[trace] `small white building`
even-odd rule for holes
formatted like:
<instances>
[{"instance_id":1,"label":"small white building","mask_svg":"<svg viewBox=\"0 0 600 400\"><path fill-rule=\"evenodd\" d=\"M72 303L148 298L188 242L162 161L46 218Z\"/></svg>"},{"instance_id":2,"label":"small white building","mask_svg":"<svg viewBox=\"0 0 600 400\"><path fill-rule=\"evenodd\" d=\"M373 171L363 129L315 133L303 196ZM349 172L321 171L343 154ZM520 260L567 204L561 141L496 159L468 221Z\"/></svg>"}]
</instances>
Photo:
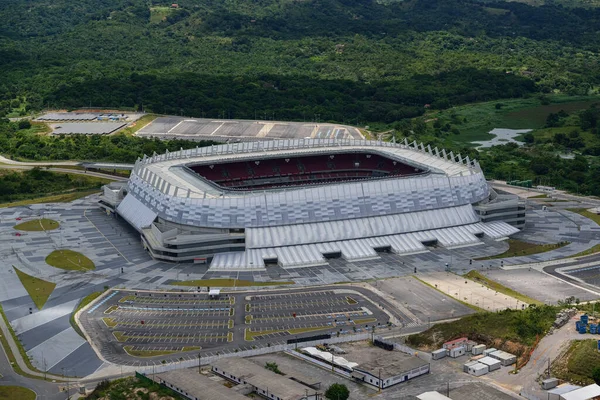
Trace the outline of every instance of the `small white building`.
<instances>
[{"instance_id":1,"label":"small white building","mask_svg":"<svg viewBox=\"0 0 600 400\"><path fill-rule=\"evenodd\" d=\"M596 384L592 384L566 393L560 396L560 400L591 400L600 397L600 386Z\"/></svg>"},{"instance_id":2,"label":"small white building","mask_svg":"<svg viewBox=\"0 0 600 400\"><path fill-rule=\"evenodd\" d=\"M487 365L478 362L474 365L469 367L468 369L468 373L474 376L481 376L486 374L490 371Z\"/></svg>"},{"instance_id":3,"label":"small white building","mask_svg":"<svg viewBox=\"0 0 600 400\"><path fill-rule=\"evenodd\" d=\"M507 366L516 363L517 357L514 355L501 350L499 350L489 354L490 357L500 360L503 366Z\"/></svg>"},{"instance_id":4,"label":"small white building","mask_svg":"<svg viewBox=\"0 0 600 400\"><path fill-rule=\"evenodd\" d=\"M473 348L471 350L472 354L475 355L479 355L483 354L484 350L486 349L486 345L484 344L478 344L480 345L473 346Z\"/></svg>"},{"instance_id":5,"label":"small white building","mask_svg":"<svg viewBox=\"0 0 600 400\"><path fill-rule=\"evenodd\" d=\"M477 360L481 363L488 366L489 372L496 370L501 368L501 364L500 360L487 356Z\"/></svg>"},{"instance_id":6,"label":"small white building","mask_svg":"<svg viewBox=\"0 0 600 400\"><path fill-rule=\"evenodd\" d=\"M360 381L382 389L407 381L430 372L430 364L426 361L422 360L417 357L408 357L400 354L395 360L385 359L378 359L367 362L354 367L351 375L356 381Z\"/></svg>"},{"instance_id":7,"label":"small white building","mask_svg":"<svg viewBox=\"0 0 600 400\"><path fill-rule=\"evenodd\" d=\"M209 298L214 299L216 299L220 297L220 289L210 289L209 292Z\"/></svg>"}]
</instances>

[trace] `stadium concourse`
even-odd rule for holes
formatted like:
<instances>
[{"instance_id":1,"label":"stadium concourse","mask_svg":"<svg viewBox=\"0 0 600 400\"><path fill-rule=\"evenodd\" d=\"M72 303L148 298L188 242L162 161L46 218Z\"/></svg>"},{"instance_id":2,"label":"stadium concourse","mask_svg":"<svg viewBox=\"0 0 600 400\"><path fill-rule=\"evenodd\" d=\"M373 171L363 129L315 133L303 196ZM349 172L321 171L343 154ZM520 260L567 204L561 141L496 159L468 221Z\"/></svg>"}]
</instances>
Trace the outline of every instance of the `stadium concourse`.
<instances>
[{"instance_id":1,"label":"stadium concourse","mask_svg":"<svg viewBox=\"0 0 600 400\"><path fill-rule=\"evenodd\" d=\"M488 185L477 161L414 143L398 144L372 141L300 139L227 144L156 155L137 161L126 186L115 184L106 186L100 202L101 207L122 217L140 233L143 245L156 260L209 263L212 270L263 269L268 265L278 265L284 268L323 265L333 258L355 261L379 258L378 253L388 252L404 255L426 252L435 247L453 248L481 244L483 240L502 240L515 233L525 212L515 197L498 195Z\"/></svg>"}]
</instances>

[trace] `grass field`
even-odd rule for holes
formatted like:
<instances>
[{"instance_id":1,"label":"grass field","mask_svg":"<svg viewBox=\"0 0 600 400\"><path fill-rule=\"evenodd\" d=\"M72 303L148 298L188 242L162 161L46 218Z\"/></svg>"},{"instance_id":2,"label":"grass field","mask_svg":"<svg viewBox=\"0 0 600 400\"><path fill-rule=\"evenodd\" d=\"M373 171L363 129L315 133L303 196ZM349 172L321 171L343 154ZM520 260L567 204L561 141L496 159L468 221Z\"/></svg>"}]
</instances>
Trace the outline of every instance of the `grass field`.
<instances>
[{"instance_id":1,"label":"grass field","mask_svg":"<svg viewBox=\"0 0 600 400\"><path fill-rule=\"evenodd\" d=\"M488 257L478 258L474 260L484 260L505 258L512 257L533 255L557 249L569 244L569 242L562 242L555 244L535 244L513 239L508 239L509 249L503 253Z\"/></svg>"},{"instance_id":2,"label":"grass field","mask_svg":"<svg viewBox=\"0 0 600 400\"><path fill-rule=\"evenodd\" d=\"M45 260L47 264L60 269L72 271L85 271L94 270L95 266L93 262L83 254L67 249L63 249L61 250L55 250L47 256Z\"/></svg>"},{"instance_id":3,"label":"grass field","mask_svg":"<svg viewBox=\"0 0 600 400\"><path fill-rule=\"evenodd\" d=\"M40 218L42 219L37 219L29 221L24 222L14 226L13 228L17 230L28 231L45 231L58 229L60 225L57 221L45 218Z\"/></svg>"},{"instance_id":4,"label":"grass field","mask_svg":"<svg viewBox=\"0 0 600 400\"><path fill-rule=\"evenodd\" d=\"M553 363L552 367L552 371L557 378L565 380L575 384L586 385L594 383L592 379L592 373L594 368L600 365L600 352L597 351L597 340L589 340L573 341L566 353Z\"/></svg>"},{"instance_id":5,"label":"grass field","mask_svg":"<svg viewBox=\"0 0 600 400\"><path fill-rule=\"evenodd\" d=\"M80 191L76 191L62 194L40 197L32 199L28 199L11 202L4 203L0 203L0 208L7 207L12 207L23 206L32 204L51 203L63 203L70 202L74 200L88 196L92 194L99 193L101 189L91 189L93 190Z\"/></svg>"},{"instance_id":6,"label":"grass field","mask_svg":"<svg viewBox=\"0 0 600 400\"><path fill-rule=\"evenodd\" d=\"M495 128L524 129L537 129L542 128L548 115L563 110L567 112L571 112L587 108L592 104L600 101L600 97L555 95L549 96L550 104L542 105L540 99L535 97L524 99L510 99L479 103L455 107L442 111L435 111L427 114L427 119L439 119L445 123L448 122L460 130L460 135L451 137L453 141L466 143L491 139L488 132ZM496 109L496 104L502 104L501 109Z\"/></svg>"},{"instance_id":7,"label":"grass field","mask_svg":"<svg viewBox=\"0 0 600 400\"><path fill-rule=\"evenodd\" d=\"M13 266L14 269L21 282L28 293L39 310L41 310L56 286L56 284L51 282L46 281L29 275L21 271Z\"/></svg>"},{"instance_id":8,"label":"grass field","mask_svg":"<svg viewBox=\"0 0 600 400\"><path fill-rule=\"evenodd\" d=\"M23 387L15 386L0 386L0 399L5 400L35 400L36 396L35 392L34 392L29 389Z\"/></svg>"},{"instance_id":9,"label":"grass field","mask_svg":"<svg viewBox=\"0 0 600 400\"><path fill-rule=\"evenodd\" d=\"M70 324L74 329L81 337L85 338L80 328L77 324L75 320L75 314L84 307L93 301L97 298L104 292L99 291L90 294L82 299L78 305L75 309L71 314L70 319Z\"/></svg>"},{"instance_id":10,"label":"grass field","mask_svg":"<svg viewBox=\"0 0 600 400\"><path fill-rule=\"evenodd\" d=\"M167 6L156 6L150 8L150 23L157 24L163 21L166 17L172 13L173 9Z\"/></svg>"},{"instance_id":11,"label":"grass field","mask_svg":"<svg viewBox=\"0 0 600 400\"><path fill-rule=\"evenodd\" d=\"M122 130L121 133L123 133L127 135L132 135L134 134L141 129L146 126L151 122L158 118L159 116L155 114L148 114L143 116L128 127Z\"/></svg>"},{"instance_id":12,"label":"grass field","mask_svg":"<svg viewBox=\"0 0 600 400\"><path fill-rule=\"evenodd\" d=\"M170 285L181 286L211 287L241 287L264 286L292 285L296 282L290 281L266 282L260 282L243 280L233 279L204 279L202 280L178 281L170 282Z\"/></svg>"},{"instance_id":13,"label":"grass field","mask_svg":"<svg viewBox=\"0 0 600 400\"><path fill-rule=\"evenodd\" d=\"M474 270L473 270L464 275L467 278L484 285L495 291L509 296L517 299L525 303L540 305L544 303L534 299L522 294L499 283L490 279L487 277Z\"/></svg>"}]
</instances>

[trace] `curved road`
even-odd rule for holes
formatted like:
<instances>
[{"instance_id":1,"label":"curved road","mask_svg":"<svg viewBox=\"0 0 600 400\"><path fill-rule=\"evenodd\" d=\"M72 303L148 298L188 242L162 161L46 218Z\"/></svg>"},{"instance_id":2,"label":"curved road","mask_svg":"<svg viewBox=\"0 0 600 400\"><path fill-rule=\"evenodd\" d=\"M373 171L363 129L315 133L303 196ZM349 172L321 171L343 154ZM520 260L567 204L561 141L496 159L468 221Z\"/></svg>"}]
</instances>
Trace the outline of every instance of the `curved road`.
<instances>
[{"instance_id":1,"label":"curved road","mask_svg":"<svg viewBox=\"0 0 600 400\"><path fill-rule=\"evenodd\" d=\"M62 168L48 167L44 166L44 171L45 170L55 172L72 174L92 176L102 178L108 179L114 181L127 181L128 177L124 177L101 173L97 172L81 170L74 169ZM39 167L44 165L27 165L29 164L4 165L0 164L0 169L23 170L30 170L36 167ZM56 165L54 164L47 164L50 165Z\"/></svg>"}]
</instances>

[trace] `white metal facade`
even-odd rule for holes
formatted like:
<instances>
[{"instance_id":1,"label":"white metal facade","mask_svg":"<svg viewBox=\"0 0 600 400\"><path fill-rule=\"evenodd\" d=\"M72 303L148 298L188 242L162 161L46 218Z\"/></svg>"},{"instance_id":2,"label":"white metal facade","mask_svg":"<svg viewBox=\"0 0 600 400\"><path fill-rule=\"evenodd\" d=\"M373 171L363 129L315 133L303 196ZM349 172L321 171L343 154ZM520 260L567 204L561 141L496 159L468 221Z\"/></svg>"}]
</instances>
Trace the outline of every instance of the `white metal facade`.
<instances>
[{"instance_id":1,"label":"white metal facade","mask_svg":"<svg viewBox=\"0 0 600 400\"><path fill-rule=\"evenodd\" d=\"M246 229L246 252L216 253L210 268L223 269L263 268L265 259L276 259L284 267L324 264L327 253L340 253L346 260L357 260L377 257L376 249L385 247L398 254L408 254L426 251L425 242L435 241L446 247L456 247L481 243L478 237L485 236L495 239L504 239L518 230L503 222L483 224L471 205L489 197L490 190L477 162L419 144L397 144L358 140L306 140L302 139L239 143L193 149L149 157L137 161L128 183L128 193L116 211L138 230L148 226L158 217L164 221L188 227L228 229ZM241 192L219 188L186 170L186 165L232 161L251 161L265 158L322 154L332 154L338 152L365 152L376 153L429 172L423 175L309 185Z\"/></svg>"}]
</instances>

